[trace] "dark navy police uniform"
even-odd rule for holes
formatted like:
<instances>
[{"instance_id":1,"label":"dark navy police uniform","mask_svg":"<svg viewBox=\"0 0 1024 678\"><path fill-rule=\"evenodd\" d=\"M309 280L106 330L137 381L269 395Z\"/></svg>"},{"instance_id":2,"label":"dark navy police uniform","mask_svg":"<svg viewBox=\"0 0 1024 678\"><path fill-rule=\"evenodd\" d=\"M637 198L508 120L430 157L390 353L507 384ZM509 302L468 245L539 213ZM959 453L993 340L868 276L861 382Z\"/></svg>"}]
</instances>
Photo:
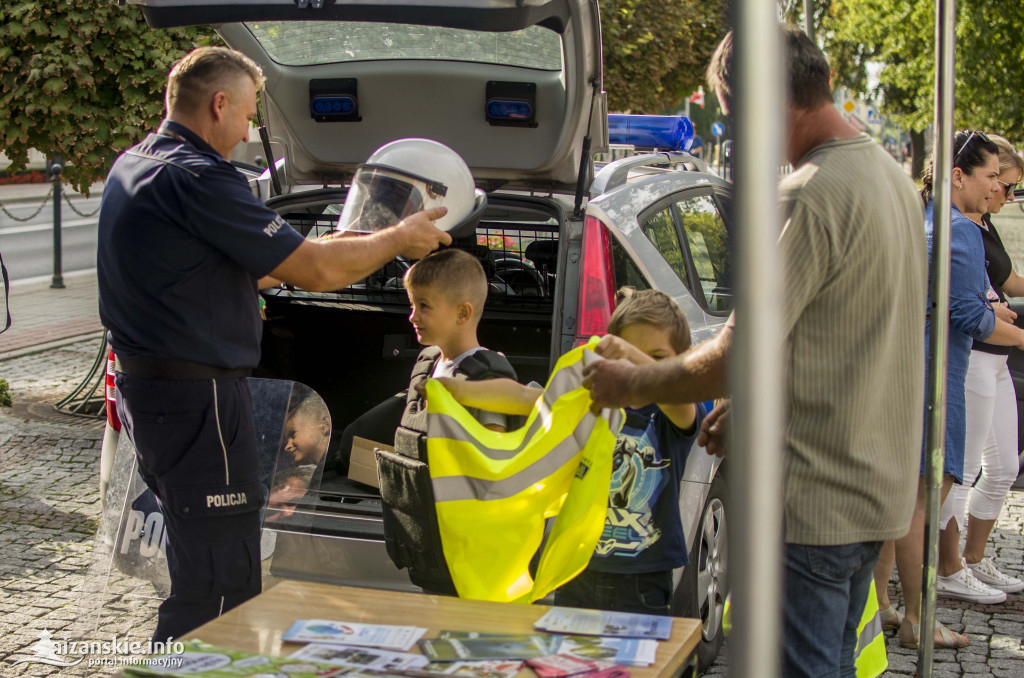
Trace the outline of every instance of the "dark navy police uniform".
<instances>
[{"instance_id":1,"label":"dark navy police uniform","mask_svg":"<svg viewBox=\"0 0 1024 678\"><path fill-rule=\"evenodd\" d=\"M202 139L180 124L165 120L159 131L117 157L106 181L99 220L98 274L100 315L121 366L116 378L119 417L136 450L141 474L160 502L167 531L167 555L172 585L169 598L161 605L154 640L177 638L260 592L259 520L261 499L251 401L246 376L258 362L262 326L258 306L257 279L271 272L302 244L303 237L252 194L244 177Z\"/></svg>"}]
</instances>

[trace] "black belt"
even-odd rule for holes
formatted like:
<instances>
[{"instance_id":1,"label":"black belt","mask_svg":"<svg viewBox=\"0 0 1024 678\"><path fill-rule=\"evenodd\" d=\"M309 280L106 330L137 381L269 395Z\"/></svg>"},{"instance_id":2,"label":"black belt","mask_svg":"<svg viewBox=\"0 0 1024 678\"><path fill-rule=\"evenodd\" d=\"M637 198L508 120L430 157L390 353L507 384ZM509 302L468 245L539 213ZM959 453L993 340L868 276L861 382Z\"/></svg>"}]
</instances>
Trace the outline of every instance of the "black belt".
<instances>
[{"instance_id":1,"label":"black belt","mask_svg":"<svg viewBox=\"0 0 1024 678\"><path fill-rule=\"evenodd\" d=\"M232 369L217 367L175 358L160 358L139 356L135 357L128 357L118 356L119 370L123 373L132 376L149 379L174 380L178 381L214 379L241 378L250 376L252 370L248 368L240 368Z\"/></svg>"}]
</instances>

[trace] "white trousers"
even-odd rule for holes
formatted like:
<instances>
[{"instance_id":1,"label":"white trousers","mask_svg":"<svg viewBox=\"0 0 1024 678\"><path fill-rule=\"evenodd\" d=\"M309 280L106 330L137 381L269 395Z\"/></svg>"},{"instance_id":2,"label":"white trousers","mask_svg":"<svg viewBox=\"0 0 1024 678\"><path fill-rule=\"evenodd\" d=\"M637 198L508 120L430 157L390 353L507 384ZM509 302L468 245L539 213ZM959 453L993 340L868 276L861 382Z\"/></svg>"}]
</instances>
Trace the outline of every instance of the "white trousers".
<instances>
[{"instance_id":1,"label":"white trousers","mask_svg":"<svg viewBox=\"0 0 1024 678\"><path fill-rule=\"evenodd\" d=\"M964 513L970 494L970 515L983 520L997 519L1009 489L1017 477L1018 465L1017 404L1006 356L971 350L966 378L966 436L963 485L953 485L940 511L940 527L944 529L951 517L956 519L961 532L966 526Z\"/></svg>"}]
</instances>

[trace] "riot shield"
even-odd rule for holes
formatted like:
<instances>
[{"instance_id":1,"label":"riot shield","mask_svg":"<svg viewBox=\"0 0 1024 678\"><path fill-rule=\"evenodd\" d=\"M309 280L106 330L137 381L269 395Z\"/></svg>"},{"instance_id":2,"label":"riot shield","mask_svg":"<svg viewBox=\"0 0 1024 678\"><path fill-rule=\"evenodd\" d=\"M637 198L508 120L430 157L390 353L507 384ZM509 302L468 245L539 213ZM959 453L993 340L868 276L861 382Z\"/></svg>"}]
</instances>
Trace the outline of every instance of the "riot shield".
<instances>
[{"instance_id":1,"label":"riot shield","mask_svg":"<svg viewBox=\"0 0 1024 678\"><path fill-rule=\"evenodd\" d=\"M169 594L170 584L166 555L167 539L159 500L140 475L134 445L122 431L110 476L89 571L83 588L77 624L80 637L101 630L126 634L143 619L154 620L159 603ZM261 556L265 576L270 571L278 532L308 534L312 524L312 506L316 503L324 461L332 432L329 412L322 398L307 386L291 381L250 378L261 492Z\"/></svg>"}]
</instances>

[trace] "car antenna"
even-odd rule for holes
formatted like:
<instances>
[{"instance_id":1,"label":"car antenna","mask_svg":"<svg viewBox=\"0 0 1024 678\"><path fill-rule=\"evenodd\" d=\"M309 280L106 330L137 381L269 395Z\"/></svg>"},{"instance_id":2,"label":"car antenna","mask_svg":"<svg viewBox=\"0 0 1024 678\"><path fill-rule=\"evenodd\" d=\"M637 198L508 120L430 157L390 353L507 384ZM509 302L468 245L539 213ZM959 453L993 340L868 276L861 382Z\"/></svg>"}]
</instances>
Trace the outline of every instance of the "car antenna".
<instances>
[{"instance_id":1,"label":"car antenna","mask_svg":"<svg viewBox=\"0 0 1024 678\"><path fill-rule=\"evenodd\" d=\"M274 193L276 195L281 195L282 191L279 177L277 172L276 161L272 153L268 131L264 123L261 109L258 105L257 110L257 123L263 149L265 156L268 160L268 168L270 175Z\"/></svg>"}]
</instances>

